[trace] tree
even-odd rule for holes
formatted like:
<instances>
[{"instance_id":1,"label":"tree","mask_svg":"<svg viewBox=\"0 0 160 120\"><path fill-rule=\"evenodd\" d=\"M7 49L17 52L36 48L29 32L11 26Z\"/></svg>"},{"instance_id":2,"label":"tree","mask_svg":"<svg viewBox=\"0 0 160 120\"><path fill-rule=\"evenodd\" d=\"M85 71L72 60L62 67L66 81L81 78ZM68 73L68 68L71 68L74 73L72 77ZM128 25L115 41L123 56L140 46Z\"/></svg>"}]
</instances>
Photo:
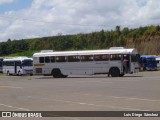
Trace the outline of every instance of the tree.
<instances>
[{"instance_id":1,"label":"tree","mask_svg":"<svg viewBox=\"0 0 160 120\"><path fill-rule=\"evenodd\" d=\"M127 34L128 36L129 30L129 29L130 28L126 27L122 30L122 34L126 36Z\"/></svg>"},{"instance_id":2,"label":"tree","mask_svg":"<svg viewBox=\"0 0 160 120\"><path fill-rule=\"evenodd\" d=\"M11 41L10 37L7 41L7 42L11 42Z\"/></svg>"},{"instance_id":3,"label":"tree","mask_svg":"<svg viewBox=\"0 0 160 120\"><path fill-rule=\"evenodd\" d=\"M120 26L116 26L116 30L115 30L118 34L119 36L121 34L121 30Z\"/></svg>"},{"instance_id":4,"label":"tree","mask_svg":"<svg viewBox=\"0 0 160 120\"><path fill-rule=\"evenodd\" d=\"M160 26L158 26L160 25L156 26L156 31L160 31Z\"/></svg>"}]
</instances>

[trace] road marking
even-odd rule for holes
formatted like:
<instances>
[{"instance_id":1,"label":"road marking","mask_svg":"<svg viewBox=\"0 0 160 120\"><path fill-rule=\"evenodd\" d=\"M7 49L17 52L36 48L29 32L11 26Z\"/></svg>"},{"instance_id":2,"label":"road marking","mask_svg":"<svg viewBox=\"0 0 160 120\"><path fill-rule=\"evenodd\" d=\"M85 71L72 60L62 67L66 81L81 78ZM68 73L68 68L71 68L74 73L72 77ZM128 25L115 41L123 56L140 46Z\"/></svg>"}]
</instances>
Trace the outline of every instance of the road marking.
<instances>
[{"instance_id":1,"label":"road marking","mask_svg":"<svg viewBox=\"0 0 160 120\"><path fill-rule=\"evenodd\" d=\"M18 87L10 86L0 86L0 88L9 88L18 89L22 89L22 87Z\"/></svg>"},{"instance_id":2,"label":"road marking","mask_svg":"<svg viewBox=\"0 0 160 120\"><path fill-rule=\"evenodd\" d=\"M12 108L20 110L29 111L29 109L25 108L16 107L9 105L4 104L0 104L0 106L4 106L10 108Z\"/></svg>"},{"instance_id":3,"label":"road marking","mask_svg":"<svg viewBox=\"0 0 160 120\"><path fill-rule=\"evenodd\" d=\"M149 111L151 110L141 109L132 108L124 107L118 107L112 106L100 105L92 104L88 103L90 104L86 103L78 103L81 105L87 105L92 106L105 107L116 109L130 110L137 111Z\"/></svg>"},{"instance_id":4,"label":"road marking","mask_svg":"<svg viewBox=\"0 0 160 120\"><path fill-rule=\"evenodd\" d=\"M87 82L92 83L113 83L113 82L101 80L102 81L74 81L74 83L89 83Z\"/></svg>"},{"instance_id":5,"label":"road marking","mask_svg":"<svg viewBox=\"0 0 160 120\"><path fill-rule=\"evenodd\" d=\"M107 95L104 97L108 97L118 99L124 99L128 100L126 99L131 100L136 100L143 101L156 102L160 102L160 100L148 99L139 98L135 97L126 97L112 96L107 96ZM94 96L105 96L103 95L93 95L89 94L85 94L83 95Z\"/></svg>"},{"instance_id":6,"label":"road marking","mask_svg":"<svg viewBox=\"0 0 160 120\"><path fill-rule=\"evenodd\" d=\"M4 104L0 104L0 106L4 106L10 108L16 109L24 111L31 111L29 109L25 108L16 107L9 105ZM71 119L74 120L81 120L77 118L75 118L65 117L61 116L66 119L70 119L71 120Z\"/></svg>"},{"instance_id":7,"label":"road marking","mask_svg":"<svg viewBox=\"0 0 160 120\"><path fill-rule=\"evenodd\" d=\"M61 102L69 103L83 105L95 106L100 107L105 107L115 109L129 110L132 111L149 111L151 110L143 109L136 108L122 107L109 106L103 105L99 105L91 103L86 103L71 101L65 100L55 99L41 98L42 99L51 100Z\"/></svg>"},{"instance_id":8,"label":"road marking","mask_svg":"<svg viewBox=\"0 0 160 120\"><path fill-rule=\"evenodd\" d=\"M128 97L123 97L111 96L106 96L109 97L120 99L124 99L135 100L145 101L154 102L160 102L160 100L147 99L140 98L132 97L134 98L130 97L132 98Z\"/></svg>"}]
</instances>

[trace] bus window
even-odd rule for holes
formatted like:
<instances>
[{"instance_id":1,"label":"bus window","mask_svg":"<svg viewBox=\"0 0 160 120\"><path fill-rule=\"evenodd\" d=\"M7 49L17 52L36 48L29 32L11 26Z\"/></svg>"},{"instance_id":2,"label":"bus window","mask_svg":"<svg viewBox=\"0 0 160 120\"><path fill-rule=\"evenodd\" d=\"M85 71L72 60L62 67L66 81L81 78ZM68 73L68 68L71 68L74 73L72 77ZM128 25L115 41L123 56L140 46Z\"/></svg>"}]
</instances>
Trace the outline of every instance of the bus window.
<instances>
[{"instance_id":1,"label":"bus window","mask_svg":"<svg viewBox=\"0 0 160 120\"><path fill-rule=\"evenodd\" d=\"M147 60L145 59L142 60L143 63L147 63Z\"/></svg>"},{"instance_id":2,"label":"bus window","mask_svg":"<svg viewBox=\"0 0 160 120\"><path fill-rule=\"evenodd\" d=\"M67 60L65 56L57 56L56 58L56 62L67 62Z\"/></svg>"},{"instance_id":3,"label":"bus window","mask_svg":"<svg viewBox=\"0 0 160 120\"><path fill-rule=\"evenodd\" d=\"M16 61L16 65L19 66L21 66L21 61Z\"/></svg>"},{"instance_id":4,"label":"bus window","mask_svg":"<svg viewBox=\"0 0 160 120\"><path fill-rule=\"evenodd\" d=\"M68 62L79 62L80 60L80 56L68 56Z\"/></svg>"},{"instance_id":5,"label":"bus window","mask_svg":"<svg viewBox=\"0 0 160 120\"><path fill-rule=\"evenodd\" d=\"M105 61L109 60L109 55L95 55L94 58L95 61Z\"/></svg>"},{"instance_id":6,"label":"bus window","mask_svg":"<svg viewBox=\"0 0 160 120\"><path fill-rule=\"evenodd\" d=\"M5 64L5 66L14 66L14 62L12 61L6 61Z\"/></svg>"},{"instance_id":7,"label":"bus window","mask_svg":"<svg viewBox=\"0 0 160 120\"><path fill-rule=\"evenodd\" d=\"M52 56L50 58L51 63L54 63L55 62L55 58L56 57Z\"/></svg>"},{"instance_id":8,"label":"bus window","mask_svg":"<svg viewBox=\"0 0 160 120\"><path fill-rule=\"evenodd\" d=\"M81 56L81 61L87 62L88 61L93 61L93 56L91 55L83 55L85 56Z\"/></svg>"},{"instance_id":9,"label":"bus window","mask_svg":"<svg viewBox=\"0 0 160 120\"><path fill-rule=\"evenodd\" d=\"M137 54L133 55L131 55L131 58L132 62L139 62L140 60L140 56Z\"/></svg>"},{"instance_id":10,"label":"bus window","mask_svg":"<svg viewBox=\"0 0 160 120\"><path fill-rule=\"evenodd\" d=\"M24 60L22 63L23 66L33 66L33 61L31 60Z\"/></svg>"},{"instance_id":11,"label":"bus window","mask_svg":"<svg viewBox=\"0 0 160 120\"><path fill-rule=\"evenodd\" d=\"M45 63L50 63L50 58L49 57L45 57Z\"/></svg>"},{"instance_id":12,"label":"bus window","mask_svg":"<svg viewBox=\"0 0 160 120\"><path fill-rule=\"evenodd\" d=\"M44 57L40 57L39 60L40 63L44 63Z\"/></svg>"},{"instance_id":13,"label":"bus window","mask_svg":"<svg viewBox=\"0 0 160 120\"><path fill-rule=\"evenodd\" d=\"M110 55L110 60L121 60L121 55Z\"/></svg>"}]
</instances>

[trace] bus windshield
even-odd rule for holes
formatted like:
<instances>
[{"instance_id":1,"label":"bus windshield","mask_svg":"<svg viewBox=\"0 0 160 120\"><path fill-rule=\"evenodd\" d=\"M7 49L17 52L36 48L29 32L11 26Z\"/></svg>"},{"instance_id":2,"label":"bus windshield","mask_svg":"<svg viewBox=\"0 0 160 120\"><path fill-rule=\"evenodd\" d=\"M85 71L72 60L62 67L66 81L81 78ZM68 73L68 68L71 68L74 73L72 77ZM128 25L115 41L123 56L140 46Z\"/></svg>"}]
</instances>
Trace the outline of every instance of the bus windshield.
<instances>
[{"instance_id":1,"label":"bus windshield","mask_svg":"<svg viewBox=\"0 0 160 120\"><path fill-rule=\"evenodd\" d=\"M141 55L136 54L135 55L131 55L131 58L132 62L139 62L140 56Z\"/></svg>"},{"instance_id":2,"label":"bus windshield","mask_svg":"<svg viewBox=\"0 0 160 120\"><path fill-rule=\"evenodd\" d=\"M33 66L33 61L31 60L26 60L22 61L22 66Z\"/></svg>"},{"instance_id":3,"label":"bus windshield","mask_svg":"<svg viewBox=\"0 0 160 120\"><path fill-rule=\"evenodd\" d=\"M146 61L148 63L156 63L156 59L154 58L147 58Z\"/></svg>"}]
</instances>

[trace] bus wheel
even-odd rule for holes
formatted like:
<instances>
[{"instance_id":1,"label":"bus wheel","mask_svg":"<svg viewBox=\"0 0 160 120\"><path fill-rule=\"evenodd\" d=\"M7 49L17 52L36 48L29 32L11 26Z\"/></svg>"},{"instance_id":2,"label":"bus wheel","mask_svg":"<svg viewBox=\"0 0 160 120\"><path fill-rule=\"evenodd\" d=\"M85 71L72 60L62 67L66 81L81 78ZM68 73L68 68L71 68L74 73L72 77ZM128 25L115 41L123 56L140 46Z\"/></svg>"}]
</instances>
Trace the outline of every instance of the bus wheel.
<instances>
[{"instance_id":1,"label":"bus wheel","mask_svg":"<svg viewBox=\"0 0 160 120\"><path fill-rule=\"evenodd\" d=\"M22 76L21 72L19 70L18 75L18 76Z\"/></svg>"},{"instance_id":2,"label":"bus wheel","mask_svg":"<svg viewBox=\"0 0 160 120\"><path fill-rule=\"evenodd\" d=\"M62 75L60 70L58 69L54 69L53 71L52 69L52 74L54 78L60 78L64 75Z\"/></svg>"},{"instance_id":3,"label":"bus wheel","mask_svg":"<svg viewBox=\"0 0 160 120\"><path fill-rule=\"evenodd\" d=\"M10 76L10 72L8 70L7 72L7 76Z\"/></svg>"},{"instance_id":4,"label":"bus wheel","mask_svg":"<svg viewBox=\"0 0 160 120\"><path fill-rule=\"evenodd\" d=\"M62 75L63 78L67 78L69 76L67 75Z\"/></svg>"},{"instance_id":5,"label":"bus wheel","mask_svg":"<svg viewBox=\"0 0 160 120\"><path fill-rule=\"evenodd\" d=\"M146 67L143 67L143 71L146 71Z\"/></svg>"},{"instance_id":6,"label":"bus wheel","mask_svg":"<svg viewBox=\"0 0 160 120\"><path fill-rule=\"evenodd\" d=\"M124 75L124 73L123 73L119 75L119 77L123 77Z\"/></svg>"},{"instance_id":7,"label":"bus wheel","mask_svg":"<svg viewBox=\"0 0 160 120\"><path fill-rule=\"evenodd\" d=\"M116 67L112 68L111 68L109 73L111 73L109 74L113 77L119 77L120 75L120 70Z\"/></svg>"}]
</instances>

